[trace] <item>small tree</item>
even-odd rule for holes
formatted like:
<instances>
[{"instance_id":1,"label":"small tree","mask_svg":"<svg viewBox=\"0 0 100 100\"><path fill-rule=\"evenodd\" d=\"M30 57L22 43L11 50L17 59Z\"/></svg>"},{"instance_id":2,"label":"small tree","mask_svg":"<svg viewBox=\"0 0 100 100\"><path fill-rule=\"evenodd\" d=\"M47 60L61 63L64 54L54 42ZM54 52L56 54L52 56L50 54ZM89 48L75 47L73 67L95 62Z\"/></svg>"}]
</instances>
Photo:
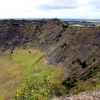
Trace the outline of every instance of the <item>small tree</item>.
<instances>
[{"instance_id":1,"label":"small tree","mask_svg":"<svg viewBox=\"0 0 100 100\"><path fill-rule=\"evenodd\" d=\"M26 79L26 80L22 82L21 86L16 90L12 99L13 100L47 100L53 97L58 96L62 96L65 92L65 88L61 85L60 81L57 80L50 77L51 76L46 76L40 77L34 76L34 77Z\"/></svg>"},{"instance_id":2,"label":"small tree","mask_svg":"<svg viewBox=\"0 0 100 100\"><path fill-rule=\"evenodd\" d=\"M82 66L82 68L86 68L87 67L86 62L87 61L83 61Z\"/></svg>"}]
</instances>

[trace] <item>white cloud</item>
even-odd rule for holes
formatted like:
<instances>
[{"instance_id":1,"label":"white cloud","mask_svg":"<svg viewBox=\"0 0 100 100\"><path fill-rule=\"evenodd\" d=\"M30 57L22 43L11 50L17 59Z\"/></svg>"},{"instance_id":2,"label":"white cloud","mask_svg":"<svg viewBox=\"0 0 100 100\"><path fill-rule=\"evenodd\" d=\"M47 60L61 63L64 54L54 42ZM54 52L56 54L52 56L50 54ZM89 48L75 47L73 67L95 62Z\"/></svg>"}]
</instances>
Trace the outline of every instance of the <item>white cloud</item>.
<instances>
[{"instance_id":1,"label":"white cloud","mask_svg":"<svg viewBox=\"0 0 100 100\"><path fill-rule=\"evenodd\" d=\"M51 17L55 18L55 17L59 18L63 17L61 18L99 18L100 16L100 8L99 3L100 5L100 0L0 0L0 18L39 18L40 17L44 18L42 17L48 18L46 17Z\"/></svg>"}]
</instances>

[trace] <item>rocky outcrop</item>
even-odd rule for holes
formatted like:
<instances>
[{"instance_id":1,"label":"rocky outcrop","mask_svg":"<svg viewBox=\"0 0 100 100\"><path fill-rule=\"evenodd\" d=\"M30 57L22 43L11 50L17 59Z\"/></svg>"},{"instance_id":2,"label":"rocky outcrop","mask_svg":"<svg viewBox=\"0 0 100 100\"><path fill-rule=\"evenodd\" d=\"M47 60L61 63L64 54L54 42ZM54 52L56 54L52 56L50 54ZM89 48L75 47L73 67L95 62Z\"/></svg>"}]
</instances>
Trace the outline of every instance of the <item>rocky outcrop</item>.
<instances>
[{"instance_id":1,"label":"rocky outcrop","mask_svg":"<svg viewBox=\"0 0 100 100\"><path fill-rule=\"evenodd\" d=\"M89 27L90 26L84 27L80 27L72 26L68 25L68 23L63 22L57 19L53 19L49 20L1 20L0 23L0 50L3 52L8 49L12 52L16 47L18 48L23 47L23 49L26 49L28 47L35 47L42 51L46 53L46 56L45 61L46 65L58 65L62 66L66 73L66 76L71 76L76 75L76 78L79 78L83 76L89 71L94 69L94 66L96 66L100 65L100 27L93 26ZM76 60L79 59L79 61Z\"/></svg>"},{"instance_id":2,"label":"rocky outcrop","mask_svg":"<svg viewBox=\"0 0 100 100\"><path fill-rule=\"evenodd\" d=\"M52 100L100 100L100 90L90 90L92 91L88 91L82 92L76 95L72 95L68 96L65 98L61 98L49 99Z\"/></svg>"}]
</instances>

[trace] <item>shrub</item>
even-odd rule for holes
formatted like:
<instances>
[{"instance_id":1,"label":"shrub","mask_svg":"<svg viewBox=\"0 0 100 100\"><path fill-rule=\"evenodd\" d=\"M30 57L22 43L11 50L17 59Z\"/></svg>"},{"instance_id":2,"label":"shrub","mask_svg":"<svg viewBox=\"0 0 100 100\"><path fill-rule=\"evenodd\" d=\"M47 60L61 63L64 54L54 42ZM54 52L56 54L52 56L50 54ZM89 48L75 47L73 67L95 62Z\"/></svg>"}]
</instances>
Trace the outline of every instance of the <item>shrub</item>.
<instances>
[{"instance_id":1,"label":"shrub","mask_svg":"<svg viewBox=\"0 0 100 100\"><path fill-rule=\"evenodd\" d=\"M93 86L91 85L85 86L87 85L77 85L79 86L75 89L70 91L70 93L75 94L79 93L84 91L93 89Z\"/></svg>"},{"instance_id":2,"label":"shrub","mask_svg":"<svg viewBox=\"0 0 100 100\"><path fill-rule=\"evenodd\" d=\"M87 61L83 61L82 66L82 68L86 68L87 67L86 62Z\"/></svg>"},{"instance_id":3,"label":"shrub","mask_svg":"<svg viewBox=\"0 0 100 100\"><path fill-rule=\"evenodd\" d=\"M62 25L63 28L67 28L69 24L65 23Z\"/></svg>"},{"instance_id":4,"label":"shrub","mask_svg":"<svg viewBox=\"0 0 100 100\"><path fill-rule=\"evenodd\" d=\"M76 63L74 62L76 61L72 61L72 64Z\"/></svg>"},{"instance_id":5,"label":"shrub","mask_svg":"<svg viewBox=\"0 0 100 100\"><path fill-rule=\"evenodd\" d=\"M97 60L94 58L93 61L94 62Z\"/></svg>"},{"instance_id":6,"label":"shrub","mask_svg":"<svg viewBox=\"0 0 100 100\"><path fill-rule=\"evenodd\" d=\"M11 54L13 54L13 51L11 51Z\"/></svg>"},{"instance_id":7,"label":"shrub","mask_svg":"<svg viewBox=\"0 0 100 100\"><path fill-rule=\"evenodd\" d=\"M28 52L31 53L31 51Z\"/></svg>"},{"instance_id":8,"label":"shrub","mask_svg":"<svg viewBox=\"0 0 100 100\"><path fill-rule=\"evenodd\" d=\"M96 75L97 72L94 70L89 71L85 76L84 76L79 79L84 81L83 82L90 78L91 78L95 75Z\"/></svg>"},{"instance_id":9,"label":"shrub","mask_svg":"<svg viewBox=\"0 0 100 100\"><path fill-rule=\"evenodd\" d=\"M77 58L76 61L78 63L80 64L78 65L82 65L81 59Z\"/></svg>"},{"instance_id":10,"label":"shrub","mask_svg":"<svg viewBox=\"0 0 100 100\"><path fill-rule=\"evenodd\" d=\"M76 62L80 63L78 62L80 62L82 61L78 58L77 57Z\"/></svg>"},{"instance_id":11,"label":"shrub","mask_svg":"<svg viewBox=\"0 0 100 100\"><path fill-rule=\"evenodd\" d=\"M98 66L95 66L94 69L95 70L99 69Z\"/></svg>"},{"instance_id":12,"label":"shrub","mask_svg":"<svg viewBox=\"0 0 100 100\"><path fill-rule=\"evenodd\" d=\"M93 70L89 71L90 72L86 75L88 79L89 78L90 78L94 76L95 74L96 76L96 71L91 71Z\"/></svg>"},{"instance_id":13,"label":"shrub","mask_svg":"<svg viewBox=\"0 0 100 100\"><path fill-rule=\"evenodd\" d=\"M68 90L69 90L77 85L77 80L75 78L71 78L70 77L66 78L66 79L62 81L62 85L64 85L67 91Z\"/></svg>"},{"instance_id":14,"label":"shrub","mask_svg":"<svg viewBox=\"0 0 100 100\"><path fill-rule=\"evenodd\" d=\"M87 66L86 61L81 62L81 59L77 58L76 61L78 64L82 66L82 68L86 68Z\"/></svg>"},{"instance_id":15,"label":"shrub","mask_svg":"<svg viewBox=\"0 0 100 100\"><path fill-rule=\"evenodd\" d=\"M80 80L83 80L84 83L87 79L87 77L85 76L81 77Z\"/></svg>"},{"instance_id":16,"label":"shrub","mask_svg":"<svg viewBox=\"0 0 100 100\"><path fill-rule=\"evenodd\" d=\"M54 79L49 76L38 77L34 76L35 77L29 78L23 81L20 87L16 90L12 99L13 100L46 100L53 97L57 96L61 96L65 93L65 89L64 88L61 84L60 81Z\"/></svg>"},{"instance_id":17,"label":"shrub","mask_svg":"<svg viewBox=\"0 0 100 100\"><path fill-rule=\"evenodd\" d=\"M96 85L92 88L95 90L100 89L100 84Z\"/></svg>"}]
</instances>

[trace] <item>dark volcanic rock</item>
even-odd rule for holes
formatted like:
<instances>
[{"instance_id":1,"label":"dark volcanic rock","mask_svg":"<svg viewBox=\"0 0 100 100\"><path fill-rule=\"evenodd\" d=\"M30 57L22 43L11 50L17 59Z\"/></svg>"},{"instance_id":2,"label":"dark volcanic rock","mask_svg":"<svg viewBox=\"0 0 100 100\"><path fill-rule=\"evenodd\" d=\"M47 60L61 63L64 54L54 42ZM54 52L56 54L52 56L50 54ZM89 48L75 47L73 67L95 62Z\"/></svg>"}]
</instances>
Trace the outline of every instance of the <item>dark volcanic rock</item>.
<instances>
[{"instance_id":1,"label":"dark volcanic rock","mask_svg":"<svg viewBox=\"0 0 100 100\"><path fill-rule=\"evenodd\" d=\"M99 58L100 52L100 28L91 26L92 27L79 27L71 26L67 23L61 21L57 19L53 19L51 20L1 20L0 23L0 50L3 51L8 50L8 49L12 51L15 49L13 48L18 48L22 47L25 49L30 46L31 47L36 47L41 50L41 51L46 52L46 57L45 61L46 65L56 65L60 64L65 69L67 77L68 76L72 76L70 75L75 74L80 77L85 75L88 69L91 70L94 65L96 66L96 65L100 64L100 56ZM76 61L77 58L81 59L81 62L86 61L86 63L88 66L84 68L77 62ZM95 58L97 62L97 63L90 62L92 61L92 58ZM91 65L88 64L91 63ZM74 62L76 63L71 63Z\"/></svg>"}]
</instances>

